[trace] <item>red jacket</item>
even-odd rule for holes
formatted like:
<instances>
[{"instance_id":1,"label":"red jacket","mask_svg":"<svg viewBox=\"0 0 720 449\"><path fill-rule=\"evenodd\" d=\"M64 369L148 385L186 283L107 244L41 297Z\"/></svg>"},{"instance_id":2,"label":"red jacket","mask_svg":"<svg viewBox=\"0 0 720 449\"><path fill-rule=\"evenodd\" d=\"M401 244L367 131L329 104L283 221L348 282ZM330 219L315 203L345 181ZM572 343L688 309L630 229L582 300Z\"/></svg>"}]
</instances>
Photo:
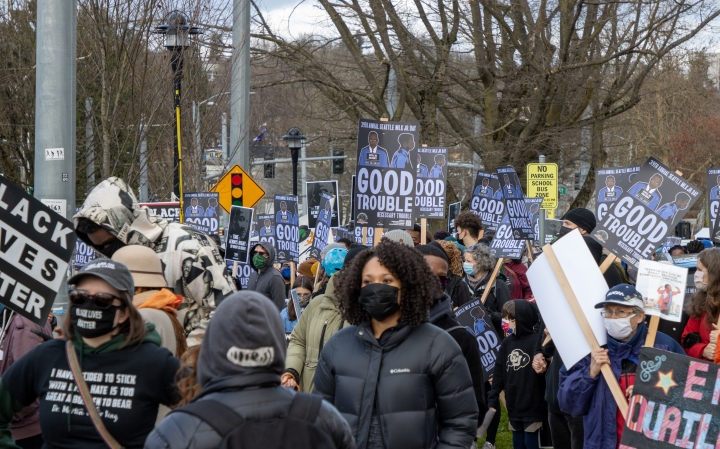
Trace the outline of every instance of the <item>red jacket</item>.
<instances>
[{"instance_id":1,"label":"red jacket","mask_svg":"<svg viewBox=\"0 0 720 449\"><path fill-rule=\"evenodd\" d=\"M528 280L526 276L527 268L523 263L515 260L510 260L504 264L506 268L511 270L511 272L506 272L513 280L513 285L511 286L511 299L529 299L533 297L533 294Z\"/></svg>"},{"instance_id":2,"label":"red jacket","mask_svg":"<svg viewBox=\"0 0 720 449\"><path fill-rule=\"evenodd\" d=\"M710 333L712 329L707 324L706 315L704 312L701 318L691 317L686 325L680 341L684 341L687 335L693 333L698 333L702 342L696 344L689 348L684 348L688 356L700 359L704 359L703 352L710 341Z\"/></svg>"}]
</instances>

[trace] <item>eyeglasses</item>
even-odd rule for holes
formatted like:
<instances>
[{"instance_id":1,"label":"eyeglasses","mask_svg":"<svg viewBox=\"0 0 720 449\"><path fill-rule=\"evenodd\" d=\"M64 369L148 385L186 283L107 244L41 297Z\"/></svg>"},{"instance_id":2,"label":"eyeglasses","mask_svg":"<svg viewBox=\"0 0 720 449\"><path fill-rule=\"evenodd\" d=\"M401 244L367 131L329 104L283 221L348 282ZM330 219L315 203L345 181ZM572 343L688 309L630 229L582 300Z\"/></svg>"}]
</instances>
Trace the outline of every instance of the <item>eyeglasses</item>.
<instances>
[{"instance_id":1,"label":"eyeglasses","mask_svg":"<svg viewBox=\"0 0 720 449\"><path fill-rule=\"evenodd\" d=\"M255 255L256 254L260 255L266 258L270 257L268 256L270 255L266 252L259 251L255 251Z\"/></svg>"},{"instance_id":2,"label":"eyeglasses","mask_svg":"<svg viewBox=\"0 0 720 449\"><path fill-rule=\"evenodd\" d=\"M100 293L91 294L87 291L74 289L69 292L69 299L72 304L79 306L87 305L88 301L92 301L101 309L109 309L113 304L114 300L118 300L122 303L119 307L123 308L127 306L123 299L109 293L100 292Z\"/></svg>"},{"instance_id":3,"label":"eyeglasses","mask_svg":"<svg viewBox=\"0 0 720 449\"><path fill-rule=\"evenodd\" d=\"M614 316L617 318L621 319L626 318L630 316L635 314L634 310L629 312L625 310L615 310L617 311L609 310L602 310L600 313L603 318L611 318Z\"/></svg>"}]
</instances>

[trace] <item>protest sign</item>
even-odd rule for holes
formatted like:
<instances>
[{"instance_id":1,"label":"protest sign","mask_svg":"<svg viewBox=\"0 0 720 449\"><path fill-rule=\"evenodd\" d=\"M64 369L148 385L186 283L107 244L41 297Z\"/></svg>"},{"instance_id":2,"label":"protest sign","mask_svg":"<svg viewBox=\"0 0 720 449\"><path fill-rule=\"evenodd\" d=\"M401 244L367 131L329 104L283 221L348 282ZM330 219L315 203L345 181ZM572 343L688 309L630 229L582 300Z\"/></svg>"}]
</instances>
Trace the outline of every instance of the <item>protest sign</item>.
<instances>
[{"instance_id":1,"label":"protest sign","mask_svg":"<svg viewBox=\"0 0 720 449\"><path fill-rule=\"evenodd\" d=\"M456 217L460 214L461 210L461 202L458 202L449 204L448 209L448 231L452 234L456 232L455 221Z\"/></svg>"},{"instance_id":2,"label":"protest sign","mask_svg":"<svg viewBox=\"0 0 720 449\"><path fill-rule=\"evenodd\" d=\"M363 228L359 226L355 226L354 232L355 242L359 244L364 245L372 248L374 240L375 228L369 227L371 228ZM365 242L363 243L363 229L365 229L366 234L365 237Z\"/></svg>"},{"instance_id":3,"label":"protest sign","mask_svg":"<svg viewBox=\"0 0 720 449\"><path fill-rule=\"evenodd\" d=\"M323 193L333 196L338 199L338 181L316 181L314 182L306 182L308 221L308 228L316 228L317 217L321 210L321 202ZM339 227L338 212L340 203L336 201L335 206L332 210L332 219L330 227Z\"/></svg>"},{"instance_id":4,"label":"protest sign","mask_svg":"<svg viewBox=\"0 0 720 449\"><path fill-rule=\"evenodd\" d=\"M638 292L642 294L645 307L644 308L646 314L677 322L681 322L688 270L687 268L642 259L639 264L636 287Z\"/></svg>"},{"instance_id":5,"label":"protest sign","mask_svg":"<svg viewBox=\"0 0 720 449\"><path fill-rule=\"evenodd\" d=\"M151 203L139 203L139 206L148 208L152 213L154 215L165 219L169 222L179 223L180 219L180 202L153 202Z\"/></svg>"},{"instance_id":6,"label":"protest sign","mask_svg":"<svg viewBox=\"0 0 720 449\"><path fill-rule=\"evenodd\" d=\"M210 192L187 192L183 194L185 210L184 219L186 224L209 235L217 235L219 232L219 223L218 216L219 212L218 199L218 193Z\"/></svg>"},{"instance_id":7,"label":"protest sign","mask_svg":"<svg viewBox=\"0 0 720 449\"><path fill-rule=\"evenodd\" d=\"M37 324L42 325L46 322L50 310L67 272L74 251L77 237L72 223L4 177L0 174L0 303L9 309Z\"/></svg>"},{"instance_id":8,"label":"protest sign","mask_svg":"<svg viewBox=\"0 0 720 449\"><path fill-rule=\"evenodd\" d=\"M314 237L312 246L321 252L329 242L331 235L330 225L333 209L334 196L326 193L321 194L320 207L320 212L317 219Z\"/></svg>"},{"instance_id":9,"label":"protest sign","mask_svg":"<svg viewBox=\"0 0 720 449\"><path fill-rule=\"evenodd\" d=\"M634 177L640 171L640 164L631 166L608 168L601 168L596 171L596 185L595 192L597 221L601 221L604 217L612 203L617 201L623 193L629 189L633 184Z\"/></svg>"},{"instance_id":10,"label":"protest sign","mask_svg":"<svg viewBox=\"0 0 720 449\"><path fill-rule=\"evenodd\" d=\"M248 257L250 252L249 244L250 236L250 229L253 216L253 209L239 206L232 206L229 221L226 239L225 259L242 263L249 263Z\"/></svg>"},{"instance_id":11,"label":"protest sign","mask_svg":"<svg viewBox=\"0 0 720 449\"><path fill-rule=\"evenodd\" d=\"M98 257L98 254L94 250L94 249L81 240L77 238L75 246L75 252L73 264L75 269L78 270L91 261Z\"/></svg>"},{"instance_id":12,"label":"protest sign","mask_svg":"<svg viewBox=\"0 0 720 449\"><path fill-rule=\"evenodd\" d=\"M470 210L480 217L483 223L484 229L491 230L497 229L504 217L505 213L505 204L497 175L478 171L476 175L472 198L470 204Z\"/></svg>"},{"instance_id":13,"label":"protest sign","mask_svg":"<svg viewBox=\"0 0 720 449\"><path fill-rule=\"evenodd\" d=\"M556 239L557 235L560 231L562 227L563 221L564 220L547 219L545 221L545 242L542 244L553 243Z\"/></svg>"},{"instance_id":14,"label":"protest sign","mask_svg":"<svg viewBox=\"0 0 720 449\"><path fill-rule=\"evenodd\" d=\"M253 270L249 263L238 263L237 270L235 277L239 280L241 287L244 290L248 288L249 278ZM232 273L234 262L230 260L226 260L228 271Z\"/></svg>"},{"instance_id":15,"label":"protest sign","mask_svg":"<svg viewBox=\"0 0 720 449\"><path fill-rule=\"evenodd\" d=\"M274 210L276 215L275 220L276 225L299 225L299 217L297 197L293 196L285 196L288 198L294 198L294 201L280 200L276 200L280 195L275 195L275 199Z\"/></svg>"},{"instance_id":16,"label":"protest sign","mask_svg":"<svg viewBox=\"0 0 720 449\"><path fill-rule=\"evenodd\" d=\"M466 327L471 334L475 337L478 343L481 355L481 361L483 368L483 378L486 382L492 376L499 348L501 343L497 333L491 322L490 314L479 300L475 300L466 304L455 310L455 315L456 319L461 325Z\"/></svg>"},{"instance_id":17,"label":"protest sign","mask_svg":"<svg viewBox=\"0 0 720 449\"><path fill-rule=\"evenodd\" d=\"M545 199L543 198L525 198L525 202L528 215L534 233L533 240L539 240L539 218L540 214L539 212L542 204Z\"/></svg>"},{"instance_id":18,"label":"protest sign","mask_svg":"<svg viewBox=\"0 0 720 449\"><path fill-rule=\"evenodd\" d=\"M518 240L513 237L513 230L509 222L509 218L506 213L490 244L491 251L491 255L496 258L518 259L522 258L522 254L525 247L525 240Z\"/></svg>"},{"instance_id":19,"label":"protest sign","mask_svg":"<svg viewBox=\"0 0 720 449\"><path fill-rule=\"evenodd\" d=\"M641 351L626 421L619 447L623 449L674 449L680 447L702 449L710 449L716 447L720 438L720 408L717 403L720 392L720 365L653 348L645 347Z\"/></svg>"},{"instance_id":20,"label":"protest sign","mask_svg":"<svg viewBox=\"0 0 720 449\"><path fill-rule=\"evenodd\" d=\"M720 168L712 168L707 170L707 195L708 209L710 220L710 236L713 241L720 242L720 220L717 220L718 212L720 205Z\"/></svg>"},{"instance_id":21,"label":"protest sign","mask_svg":"<svg viewBox=\"0 0 720 449\"><path fill-rule=\"evenodd\" d=\"M414 221L413 207L414 203L416 170L414 164L418 157L413 153L419 136L419 124L412 122L392 122L361 119L358 126L358 134L356 180L354 199L355 214L353 217L357 225L363 227L377 227L393 229L406 229L413 226Z\"/></svg>"},{"instance_id":22,"label":"protest sign","mask_svg":"<svg viewBox=\"0 0 720 449\"><path fill-rule=\"evenodd\" d=\"M682 238L680 237L674 236L670 236L665 239L662 250L663 252L668 253L672 247L683 244L682 243Z\"/></svg>"},{"instance_id":23,"label":"protest sign","mask_svg":"<svg viewBox=\"0 0 720 449\"><path fill-rule=\"evenodd\" d=\"M276 251L277 249L276 261L281 263L286 262L292 262L299 263L299 227L296 219L293 223L282 223L276 220L275 227ZM281 213L284 207L286 211L297 210L297 197L290 195L274 195L274 209L276 212L276 219Z\"/></svg>"},{"instance_id":24,"label":"protest sign","mask_svg":"<svg viewBox=\"0 0 720 449\"><path fill-rule=\"evenodd\" d=\"M257 217L258 222L261 226L259 232L259 242L268 242L276 251L276 255L277 257L276 234L276 228L274 224L274 214L258 214Z\"/></svg>"},{"instance_id":25,"label":"protest sign","mask_svg":"<svg viewBox=\"0 0 720 449\"><path fill-rule=\"evenodd\" d=\"M593 238L628 264L638 267L639 261L650 258L657 247L661 245L699 196L700 192L697 188L654 158L650 158L633 179L637 181L610 206L603 220L599 222L591 234Z\"/></svg>"},{"instance_id":26,"label":"protest sign","mask_svg":"<svg viewBox=\"0 0 720 449\"><path fill-rule=\"evenodd\" d=\"M530 239L534 238L534 230L529 218L522 189L516 172L513 167L508 166L504 167L498 167L497 171L500 182L500 188L502 193L512 229L514 238L520 240Z\"/></svg>"},{"instance_id":27,"label":"protest sign","mask_svg":"<svg viewBox=\"0 0 720 449\"><path fill-rule=\"evenodd\" d=\"M336 242L340 239L351 239L351 236L348 230L344 227L334 227L336 228L332 228L333 241Z\"/></svg>"},{"instance_id":28,"label":"protest sign","mask_svg":"<svg viewBox=\"0 0 720 449\"><path fill-rule=\"evenodd\" d=\"M259 240L258 223L257 221L253 221L251 225L251 240Z\"/></svg>"},{"instance_id":29,"label":"protest sign","mask_svg":"<svg viewBox=\"0 0 720 449\"><path fill-rule=\"evenodd\" d=\"M447 169L447 148L439 148L419 147L417 150L417 157L415 203L415 217L424 218L445 218L445 204Z\"/></svg>"}]
</instances>

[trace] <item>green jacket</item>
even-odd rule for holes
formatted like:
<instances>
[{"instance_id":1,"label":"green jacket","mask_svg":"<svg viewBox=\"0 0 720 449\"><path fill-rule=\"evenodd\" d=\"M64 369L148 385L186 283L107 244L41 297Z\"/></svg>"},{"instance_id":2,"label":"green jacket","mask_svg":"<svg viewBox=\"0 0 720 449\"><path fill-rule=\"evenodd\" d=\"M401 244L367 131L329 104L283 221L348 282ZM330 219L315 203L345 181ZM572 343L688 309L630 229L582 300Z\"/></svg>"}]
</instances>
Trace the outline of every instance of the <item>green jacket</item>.
<instances>
[{"instance_id":1,"label":"green jacket","mask_svg":"<svg viewBox=\"0 0 720 449\"><path fill-rule=\"evenodd\" d=\"M286 368L295 370L300 375L299 384L302 392L311 392L314 384L314 376L319 357L322 337L324 346L333 334L339 331L344 324L339 309L339 301L335 294L335 275L329 279L325 293L314 298L303 312L291 335L286 358Z\"/></svg>"}]
</instances>

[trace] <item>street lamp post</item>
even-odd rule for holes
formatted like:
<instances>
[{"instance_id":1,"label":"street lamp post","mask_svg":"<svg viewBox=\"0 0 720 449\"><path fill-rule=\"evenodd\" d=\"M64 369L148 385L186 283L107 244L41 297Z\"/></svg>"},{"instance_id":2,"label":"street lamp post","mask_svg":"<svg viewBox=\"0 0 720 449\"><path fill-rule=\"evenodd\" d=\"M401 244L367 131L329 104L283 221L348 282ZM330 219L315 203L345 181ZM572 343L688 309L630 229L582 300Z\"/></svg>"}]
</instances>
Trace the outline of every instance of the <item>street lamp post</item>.
<instances>
[{"instance_id":1,"label":"street lamp post","mask_svg":"<svg viewBox=\"0 0 720 449\"><path fill-rule=\"evenodd\" d=\"M174 155L174 192L180 203L180 223L184 222L182 175L182 151L180 118L181 114L181 105L180 107L182 74L184 58L184 50L190 46L190 35L196 35L202 32L199 27L191 26L186 15L178 11L172 11L168 17L167 23L159 26L155 30L155 34L163 34L165 38L165 48L172 52L171 63L173 74L173 87L175 118Z\"/></svg>"},{"instance_id":2,"label":"street lamp post","mask_svg":"<svg viewBox=\"0 0 720 449\"><path fill-rule=\"evenodd\" d=\"M293 172L293 195L297 197L297 179L299 152L303 145L306 139L306 137L298 127L294 127L289 130L287 135L283 136L283 140L286 140L291 153Z\"/></svg>"}]
</instances>

